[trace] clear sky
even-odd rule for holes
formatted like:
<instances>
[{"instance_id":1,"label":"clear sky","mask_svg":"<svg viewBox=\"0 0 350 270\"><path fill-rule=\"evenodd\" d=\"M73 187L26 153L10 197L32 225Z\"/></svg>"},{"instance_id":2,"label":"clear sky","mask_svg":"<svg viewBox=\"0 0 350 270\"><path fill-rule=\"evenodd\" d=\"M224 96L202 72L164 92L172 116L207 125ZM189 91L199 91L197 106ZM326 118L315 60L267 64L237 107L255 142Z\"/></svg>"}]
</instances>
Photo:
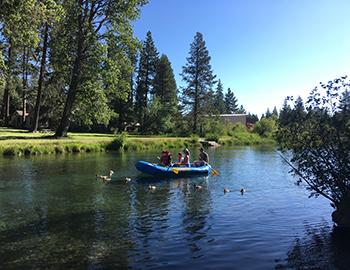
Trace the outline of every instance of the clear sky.
<instances>
[{"instance_id":1,"label":"clear sky","mask_svg":"<svg viewBox=\"0 0 350 270\"><path fill-rule=\"evenodd\" d=\"M136 37L144 39L148 30L152 32L153 38L160 53L166 54L172 63L178 86L183 85L180 74L189 52L190 45L197 31L203 34L211 59L213 71L223 83L225 90L229 87L233 90L239 102L251 113L264 113L269 106L271 110L275 105L280 108L285 97L289 95L300 95L305 98L311 89L318 85L320 81L326 82L339 76L350 75L350 0L150 0L148 4L143 7L140 19L134 23Z\"/></svg>"}]
</instances>

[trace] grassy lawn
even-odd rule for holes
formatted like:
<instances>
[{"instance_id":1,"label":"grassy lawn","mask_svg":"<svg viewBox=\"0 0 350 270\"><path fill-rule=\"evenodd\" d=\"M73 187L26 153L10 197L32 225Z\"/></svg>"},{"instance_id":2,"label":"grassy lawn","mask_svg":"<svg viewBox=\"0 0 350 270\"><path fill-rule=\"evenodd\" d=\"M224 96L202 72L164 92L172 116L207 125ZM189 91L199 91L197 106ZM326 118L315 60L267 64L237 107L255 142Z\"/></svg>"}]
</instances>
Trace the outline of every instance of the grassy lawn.
<instances>
[{"instance_id":1,"label":"grassy lawn","mask_svg":"<svg viewBox=\"0 0 350 270\"><path fill-rule=\"evenodd\" d=\"M141 136L131 135L126 137L122 142L118 141L118 135L110 134L88 133L68 133L68 137L60 139L56 139L52 137L54 134L53 132L37 133L33 133L23 130L16 129L0 128L0 154L7 156L20 155L52 154L56 153L95 152L110 150L132 150L136 151L141 150L169 148L180 148L192 144L189 138L179 137L155 136ZM114 143L116 139L118 142ZM199 142L194 142L195 144Z\"/></svg>"},{"instance_id":2,"label":"grassy lawn","mask_svg":"<svg viewBox=\"0 0 350 270\"><path fill-rule=\"evenodd\" d=\"M199 145L198 138L158 136L149 136L129 135L122 139L120 135L93 133L68 133L68 137L60 139L53 138L54 132L33 133L23 130L16 129L0 128L0 155L9 156L35 155L40 154L56 154L67 153L90 152L100 152L113 150L116 151L140 151L152 149L180 149L184 147L195 146ZM250 145L275 144L274 140L270 138L263 138L254 133L246 132L237 132L230 136L222 136L218 143L222 145Z\"/></svg>"}]
</instances>

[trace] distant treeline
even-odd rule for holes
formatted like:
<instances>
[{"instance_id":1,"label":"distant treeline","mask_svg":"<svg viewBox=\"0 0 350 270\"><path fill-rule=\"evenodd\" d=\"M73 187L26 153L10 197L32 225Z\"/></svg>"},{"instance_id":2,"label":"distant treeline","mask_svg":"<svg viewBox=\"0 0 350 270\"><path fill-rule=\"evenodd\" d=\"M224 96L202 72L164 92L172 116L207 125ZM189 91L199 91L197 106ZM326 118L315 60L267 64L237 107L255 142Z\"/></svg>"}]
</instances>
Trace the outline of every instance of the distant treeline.
<instances>
[{"instance_id":1,"label":"distant treeline","mask_svg":"<svg viewBox=\"0 0 350 270\"><path fill-rule=\"evenodd\" d=\"M223 83L216 78L210 64L210 56L201 33L196 33L181 74L184 85L181 89L177 87L170 61L164 53L160 57L149 31L144 41L139 41L134 37L132 22L140 15L140 8L148 1L142 0L125 1L89 0L84 1L68 0L48 0L42 1L25 0L21 1L1 1L0 6L0 62L1 126L20 126L35 132L41 128L56 130L56 137L66 136L68 129L84 131L122 131L126 129L149 134L158 134L162 133L183 134L199 133L201 122L205 120L203 115L225 113L245 113L243 106L239 105L233 91L229 88L224 95Z\"/></svg>"}]
</instances>

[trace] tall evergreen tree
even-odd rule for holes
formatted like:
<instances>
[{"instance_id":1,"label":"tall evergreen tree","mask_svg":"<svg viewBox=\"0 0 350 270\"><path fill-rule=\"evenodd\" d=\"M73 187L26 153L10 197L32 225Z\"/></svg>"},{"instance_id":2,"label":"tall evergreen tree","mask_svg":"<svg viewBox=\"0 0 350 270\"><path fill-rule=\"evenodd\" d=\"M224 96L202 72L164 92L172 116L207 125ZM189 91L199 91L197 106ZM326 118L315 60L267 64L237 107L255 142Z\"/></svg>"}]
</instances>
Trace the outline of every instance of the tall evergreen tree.
<instances>
[{"instance_id":1,"label":"tall evergreen tree","mask_svg":"<svg viewBox=\"0 0 350 270\"><path fill-rule=\"evenodd\" d=\"M213 86L215 78L210 63L210 58L202 33L197 32L192 43L191 42L189 56L186 58L187 62L181 73L183 81L187 84L184 88L182 94L182 102L188 109L192 117L192 133L198 133L198 118L203 113L205 106L205 99L208 92Z\"/></svg>"},{"instance_id":2,"label":"tall evergreen tree","mask_svg":"<svg viewBox=\"0 0 350 270\"><path fill-rule=\"evenodd\" d=\"M110 33L110 36L108 40L108 56L107 65L114 65L119 67L119 77L115 84L107 85L109 101L110 106L115 113L110 122L110 127L119 131L124 130L127 124L133 122L133 76L136 65L136 60L139 47L139 43L134 39L132 38L133 32L131 26L123 26L124 30L122 32ZM125 40L130 40L126 44Z\"/></svg>"},{"instance_id":3,"label":"tall evergreen tree","mask_svg":"<svg viewBox=\"0 0 350 270\"><path fill-rule=\"evenodd\" d=\"M177 99L176 92L177 90L176 83L172 67L170 62L167 56L163 54L160 58L159 62L157 66L156 73L154 80L153 94L159 98L162 103L168 103L173 106L177 104Z\"/></svg>"},{"instance_id":4,"label":"tall evergreen tree","mask_svg":"<svg viewBox=\"0 0 350 270\"><path fill-rule=\"evenodd\" d=\"M288 103L288 99L287 97L284 101L281 111L280 110L278 121L279 119L279 125L283 127L283 126L287 125L289 121L289 117L291 114L292 109L290 105Z\"/></svg>"},{"instance_id":5,"label":"tall evergreen tree","mask_svg":"<svg viewBox=\"0 0 350 270\"><path fill-rule=\"evenodd\" d=\"M272 113L271 113L269 108L268 107L265 113L265 118L269 119L270 118L272 117Z\"/></svg>"},{"instance_id":6,"label":"tall evergreen tree","mask_svg":"<svg viewBox=\"0 0 350 270\"><path fill-rule=\"evenodd\" d=\"M174 119L177 114L178 110L177 97L176 93L177 91L176 82L174 76L173 70L167 56L166 55L162 55L157 66L156 75L154 81L153 97L148 113L149 117L147 125L148 132L157 133L170 133L174 131L175 123Z\"/></svg>"},{"instance_id":7,"label":"tall evergreen tree","mask_svg":"<svg viewBox=\"0 0 350 270\"><path fill-rule=\"evenodd\" d=\"M272 113L272 117L276 119L278 118L278 112L276 106L274 106Z\"/></svg>"},{"instance_id":8,"label":"tall evergreen tree","mask_svg":"<svg viewBox=\"0 0 350 270\"><path fill-rule=\"evenodd\" d=\"M244 107L242 106L244 105L241 105L236 112L239 114L246 114L246 111Z\"/></svg>"},{"instance_id":9,"label":"tall evergreen tree","mask_svg":"<svg viewBox=\"0 0 350 270\"><path fill-rule=\"evenodd\" d=\"M141 130L144 131L146 127L145 124L147 121L147 110L149 95L153 92L154 84L154 79L156 75L157 67L159 59L157 50L153 41L152 36L150 30L147 33L146 39L143 44L140 57L139 64L137 80L136 94L135 111L139 122L141 126Z\"/></svg>"},{"instance_id":10,"label":"tall evergreen tree","mask_svg":"<svg viewBox=\"0 0 350 270\"><path fill-rule=\"evenodd\" d=\"M225 95L225 100L224 98L225 104L225 112L229 114L236 113L238 109L237 99L234 94L229 87L228 90L226 94Z\"/></svg>"},{"instance_id":11,"label":"tall evergreen tree","mask_svg":"<svg viewBox=\"0 0 350 270\"><path fill-rule=\"evenodd\" d=\"M218 82L215 95L215 100L214 104L217 112L220 114L221 114L225 113L226 109L225 99L223 91L223 86L220 79Z\"/></svg>"}]
</instances>

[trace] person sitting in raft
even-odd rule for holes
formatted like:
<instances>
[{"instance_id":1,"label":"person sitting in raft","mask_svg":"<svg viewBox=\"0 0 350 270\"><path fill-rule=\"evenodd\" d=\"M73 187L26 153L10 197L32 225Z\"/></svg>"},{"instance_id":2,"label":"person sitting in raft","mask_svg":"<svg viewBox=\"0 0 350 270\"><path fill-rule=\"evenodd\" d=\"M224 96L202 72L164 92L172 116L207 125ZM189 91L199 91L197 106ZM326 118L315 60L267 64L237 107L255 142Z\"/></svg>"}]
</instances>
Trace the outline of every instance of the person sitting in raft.
<instances>
[{"instance_id":1,"label":"person sitting in raft","mask_svg":"<svg viewBox=\"0 0 350 270\"><path fill-rule=\"evenodd\" d=\"M184 151L184 159L183 157L182 165L184 165L188 167L190 166L190 153L188 149L186 148Z\"/></svg>"},{"instance_id":2,"label":"person sitting in raft","mask_svg":"<svg viewBox=\"0 0 350 270\"><path fill-rule=\"evenodd\" d=\"M178 155L178 165L181 165L183 161L183 156L181 152L179 152Z\"/></svg>"},{"instance_id":3,"label":"person sitting in raft","mask_svg":"<svg viewBox=\"0 0 350 270\"><path fill-rule=\"evenodd\" d=\"M205 163L209 163L209 155L205 152L203 147L200 148L199 160L205 162Z\"/></svg>"},{"instance_id":4,"label":"person sitting in raft","mask_svg":"<svg viewBox=\"0 0 350 270\"><path fill-rule=\"evenodd\" d=\"M194 165L198 167L199 166L203 166L209 163L209 157L207 153L205 152L203 147L201 147L200 150L199 156L199 160L194 162Z\"/></svg>"},{"instance_id":5,"label":"person sitting in raft","mask_svg":"<svg viewBox=\"0 0 350 270\"><path fill-rule=\"evenodd\" d=\"M172 156L170 152L167 150L163 150L160 158L160 164L164 166L170 166L171 164L171 156Z\"/></svg>"}]
</instances>

